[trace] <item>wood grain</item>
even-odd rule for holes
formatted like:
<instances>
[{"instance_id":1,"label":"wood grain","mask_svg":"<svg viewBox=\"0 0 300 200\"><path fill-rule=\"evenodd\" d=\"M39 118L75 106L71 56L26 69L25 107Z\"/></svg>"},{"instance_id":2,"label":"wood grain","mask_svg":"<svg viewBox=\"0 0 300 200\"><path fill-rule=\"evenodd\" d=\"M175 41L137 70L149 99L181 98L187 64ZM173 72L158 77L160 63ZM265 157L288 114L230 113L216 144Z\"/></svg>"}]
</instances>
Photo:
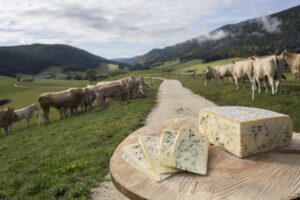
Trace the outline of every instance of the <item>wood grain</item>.
<instances>
[{"instance_id":1,"label":"wood grain","mask_svg":"<svg viewBox=\"0 0 300 200\"><path fill-rule=\"evenodd\" d=\"M165 122L152 126L146 126L134 132L130 135L118 146L113 155L110 162L110 172L112 180L117 189L126 196L131 199L179 200L226 199L248 200L283 199L290 199L300 197L300 134L294 134L292 144L287 147L259 154L242 159L236 157L226 152L215 146L211 145L209 151L208 175L206 176L185 172L178 173L159 183L157 183L149 179L141 172L132 167L121 158L123 146L137 142L137 136L143 134L160 136L161 132L164 128L168 128L179 129L181 125L186 125L196 128L196 119L186 118L182 118Z\"/></svg>"}]
</instances>

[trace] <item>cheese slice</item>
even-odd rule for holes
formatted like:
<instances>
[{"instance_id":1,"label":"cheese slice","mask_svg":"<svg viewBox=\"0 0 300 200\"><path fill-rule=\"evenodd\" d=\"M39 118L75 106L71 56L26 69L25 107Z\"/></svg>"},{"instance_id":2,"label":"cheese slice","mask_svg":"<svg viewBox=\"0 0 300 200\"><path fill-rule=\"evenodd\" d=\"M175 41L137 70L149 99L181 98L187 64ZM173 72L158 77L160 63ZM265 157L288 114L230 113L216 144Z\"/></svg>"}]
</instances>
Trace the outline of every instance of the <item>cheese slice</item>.
<instances>
[{"instance_id":1,"label":"cheese slice","mask_svg":"<svg viewBox=\"0 0 300 200\"><path fill-rule=\"evenodd\" d=\"M175 142L176 136L177 138L178 131L170 129L167 129L163 130L160 140L160 144L159 159L162 165L167 166L172 166L172 150Z\"/></svg>"},{"instance_id":2,"label":"cheese slice","mask_svg":"<svg viewBox=\"0 0 300 200\"><path fill-rule=\"evenodd\" d=\"M183 127L179 131L177 135L175 143L172 151L173 163L173 167L183 170L200 174L207 175L207 168L208 154L209 144L208 140L206 136L201 134L197 131L192 129Z\"/></svg>"},{"instance_id":3,"label":"cheese slice","mask_svg":"<svg viewBox=\"0 0 300 200\"><path fill-rule=\"evenodd\" d=\"M257 108L232 106L226 106L222 107L216 107L206 108L200 111L199 116L199 131L207 136L210 142L233 154L238 157L242 158L248 156L258 153L268 151L278 147L286 146L290 143L292 136L293 124L291 119L289 116L271 111Z\"/></svg>"},{"instance_id":4,"label":"cheese slice","mask_svg":"<svg viewBox=\"0 0 300 200\"><path fill-rule=\"evenodd\" d=\"M139 142L141 145L144 152L145 156L147 159L151 164L151 169L155 171L156 173L161 174L176 172L179 170L161 165L159 158L159 151L160 143L160 139L159 137L149 136L139 136L138 138Z\"/></svg>"},{"instance_id":5,"label":"cheese slice","mask_svg":"<svg viewBox=\"0 0 300 200\"><path fill-rule=\"evenodd\" d=\"M122 159L126 161L129 165L135 168L145 174L147 177L156 182L159 182L171 176L173 174L159 174L155 172L151 169L151 165L146 158L141 146L139 143L135 143L135 144L128 145L123 148L123 150Z\"/></svg>"}]
</instances>

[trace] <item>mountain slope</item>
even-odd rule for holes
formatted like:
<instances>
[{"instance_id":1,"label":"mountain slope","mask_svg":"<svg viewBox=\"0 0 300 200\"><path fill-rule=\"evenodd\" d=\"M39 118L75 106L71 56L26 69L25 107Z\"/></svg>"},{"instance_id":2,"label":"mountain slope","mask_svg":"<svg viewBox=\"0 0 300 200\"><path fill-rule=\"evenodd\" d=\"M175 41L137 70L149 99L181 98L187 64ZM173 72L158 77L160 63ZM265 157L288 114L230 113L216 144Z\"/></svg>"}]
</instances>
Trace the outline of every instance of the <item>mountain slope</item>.
<instances>
[{"instance_id":1,"label":"mountain slope","mask_svg":"<svg viewBox=\"0 0 300 200\"><path fill-rule=\"evenodd\" d=\"M88 68L95 68L100 67L104 64L121 64L117 62L113 61L91 54L88 52L71 46L58 44L51 45L41 44L33 44L31 45L27 45L4 47L0 47L0 74L5 75L13 75L17 73L35 74L52 66L58 66L62 67L66 70L70 70L79 71L84 70Z\"/></svg>"},{"instance_id":2,"label":"mountain slope","mask_svg":"<svg viewBox=\"0 0 300 200\"><path fill-rule=\"evenodd\" d=\"M145 69L160 65L166 61L176 60L178 59L184 61L194 59L201 59L205 61L209 61L233 57L244 57L256 54L257 55L276 54L280 52L285 48L289 50L299 52L300 48L300 5L265 17L252 19L235 24L226 25L209 33L209 34L197 37L182 43L167 47L163 49L154 49L144 55L136 57L132 63L132 58L127 59L129 60L122 59L122 62L134 64L136 69Z\"/></svg>"}]
</instances>

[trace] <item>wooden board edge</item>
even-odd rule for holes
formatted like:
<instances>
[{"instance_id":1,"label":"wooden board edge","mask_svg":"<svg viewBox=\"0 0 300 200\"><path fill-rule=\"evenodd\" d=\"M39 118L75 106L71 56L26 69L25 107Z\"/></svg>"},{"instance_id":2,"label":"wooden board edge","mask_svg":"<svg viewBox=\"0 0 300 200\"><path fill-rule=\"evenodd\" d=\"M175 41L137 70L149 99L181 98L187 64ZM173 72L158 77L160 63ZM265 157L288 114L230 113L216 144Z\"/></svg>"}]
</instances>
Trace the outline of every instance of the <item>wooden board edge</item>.
<instances>
[{"instance_id":1,"label":"wooden board edge","mask_svg":"<svg viewBox=\"0 0 300 200\"><path fill-rule=\"evenodd\" d=\"M132 192L128 189L123 186L122 186L116 181L111 172L111 171L110 169L110 174L111 180L116 189L122 194L128 198L132 200L148 200Z\"/></svg>"}]
</instances>

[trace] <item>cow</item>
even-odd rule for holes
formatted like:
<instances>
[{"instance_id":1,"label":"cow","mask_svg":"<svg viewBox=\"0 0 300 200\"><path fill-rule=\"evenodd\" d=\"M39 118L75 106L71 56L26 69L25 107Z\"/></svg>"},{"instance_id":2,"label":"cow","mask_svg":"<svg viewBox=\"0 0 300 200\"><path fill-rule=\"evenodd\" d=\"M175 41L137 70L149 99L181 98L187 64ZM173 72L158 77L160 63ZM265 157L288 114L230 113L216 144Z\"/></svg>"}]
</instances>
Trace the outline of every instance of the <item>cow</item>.
<instances>
[{"instance_id":1,"label":"cow","mask_svg":"<svg viewBox=\"0 0 300 200\"><path fill-rule=\"evenodd\" d=\"M258 87L258 91L260 94L261 90L260 85L260 80L268 80L271 86L272 90L272 95L276 94L277 93L281 78L282 78L286 63L282 55L278 56L272 55L271 56L261 57L262 58L256 57L252 57L250 58L254 61L253 64L253 71L252 92L252 100L254 100L256 85L257 83Z\"/></svg>"},{"instance_id":2,"label":"cow","mask_svg":"<svg viewBox=\"0 0 300 200\"><path fill-rule=\"evenodd\" d=\"M234 63L229 63L229 64L218 66L215 67L215 68L217 72L218 83L220 86L221 81L223 84L223 78L226 77L230 77L231 79L232 75L232 70Z\"/></svg>"},{"instance_id":3,"label":"cow","mask_svg":"<svg viewBox=\"0 0 300 200\"><path fill-rule=\"evenodd\" d=\"M90 89L87 85L87 87L82 88L84 95L84 100L83 102L84 110L87 111L87 109L92 109L92 105L94 101L96 98L95 90L94 89Z\"/></svg>"},{"instance_id":4,"label":"cow","mask_svg":"<svg viewBox=\"0 0 300 200\"><path fill-rule=\"evenodd\" d=\"M96 90L96 96L98 107L102 110L106 106L106 102L110 100L110 99L117 100L122 100L125 98L126 94L126 90L124 85L123 84L114 82L114 83L107 84Z\"/></svg>"},{"instance_id":5,"label":"cow","mask_svg":"<svg viewBox=\"0 0 300 200\"><path fill-rule=\"evenodd\" d=\"M218 74L216 68L210 67L212 66L207 66L207 69L203 71L202 76L203 82L206 87L207 85L207 80L215 80L218 87Z\"/></svg>"},{"instance_id":6,"label":"cow","mask_svg":"<svg viewBox=\"0 0 300 200\"><path fill-rule=\"evenodd\" d=\"M141 97L145 97L145 93L144 90L146 87L150 87L145 83L143 76L140 76L136 77L132 77L132 79L131 80L135 83L132 83L136 85L134 86L133 86L135 90L134 92L136 96Z\"/></svg>"},{"instance_id":7,"label":"cow","mask_svg":"<svg viewBox=\"0 0 300 200\"><path fill-rule=\"evenodd\" d=\"M236 85L236 88L238 91L239 87L239 81L247 77L251 84L253 80L253 60L251 59L246 59L248 60L238 61L232 61L233 65L231 72L233 79ZM254 56L253 58L255 58Z\"/></svg>"},{"instance_id":8,"label":"cow","mask_svg":"<svg viewBox=\"0 0 300 200\"><path fill-rule=\"evenodd\" d=\"M48 93L44 93L40 95L38 100L43 111L43 116L44 122L45 124L49 123L49 115L50 107L53 107L59 110L61 119L67 116L66 112L69 108L70 109L71 117L75 111L76 112L78 107L82 105L82 103L84 100L84 94L82 89L80 88L70 88L64 91Z\"/></svg>"},{"instance_id":9,"label":"cow","mask_svg":"<svg viewBox=\"0 0 300 200\"><path fill-rule=\"evenodd\" d=\"M10 126L11 126L12 123L18 121L18 115L14 112L14 108L9 107L3 110L0 110L0 128L4 128L5 134L8 135L11 130Z\"/></svg>"},{"instance_id":10,"label":"cow","mask_svg":"<svg viewBox=\"0 0 300 200\"><path fill-rule=\"evenodd\" d=\"M300 79L300 54L290 52L289 53L286 49L281 55L283 58L287 63L290 67L293 74L294 74L295 78L295 79L299 81Z\"/></svg>"},{"instance_id":11,"label":"cow","mask_svg":"<svg viewBox=\"0 0 300 200\"><path fill-rule=\"evenodd\" d=\"M34 112L37 111L37 115L36 115L38 118L39 114L39 109L38 107L35 103L31 105L20 109L15 110L15 112L18 116L18 120L20 120L25 119L27 124L27 127L31 126L30 125L30 119L31 119Z\"/></svg>"}]
</instances>

